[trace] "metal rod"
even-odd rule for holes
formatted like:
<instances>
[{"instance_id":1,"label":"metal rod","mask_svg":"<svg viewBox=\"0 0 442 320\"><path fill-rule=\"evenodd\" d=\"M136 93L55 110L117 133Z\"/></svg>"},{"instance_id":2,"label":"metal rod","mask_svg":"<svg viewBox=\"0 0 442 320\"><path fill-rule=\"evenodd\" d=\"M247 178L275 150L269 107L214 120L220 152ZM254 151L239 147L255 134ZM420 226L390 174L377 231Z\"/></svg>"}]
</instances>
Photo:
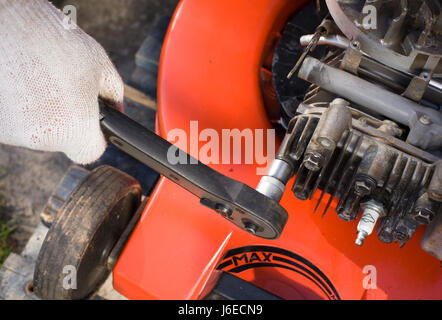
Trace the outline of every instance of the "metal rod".
<instances>
[{"instance_id":1,"label":"metal rod","mask_svg":"<svg viewBox=\"0 0 442 320\"><path fill-rule=\"evenodd\" d=\"M299 72L299 77L316 85L328 91L368 108L373 111L382 114L391 119L407 126L412 126L418 114L424 114L429 115L432 121L436 123L442 124L442 115L437 111L420 105L410 100L391 92L381 88L376 85L355 76L347 72L337 69L325 64L314 58L308 56L305 60Z\"/></svg>"}]
</instances>

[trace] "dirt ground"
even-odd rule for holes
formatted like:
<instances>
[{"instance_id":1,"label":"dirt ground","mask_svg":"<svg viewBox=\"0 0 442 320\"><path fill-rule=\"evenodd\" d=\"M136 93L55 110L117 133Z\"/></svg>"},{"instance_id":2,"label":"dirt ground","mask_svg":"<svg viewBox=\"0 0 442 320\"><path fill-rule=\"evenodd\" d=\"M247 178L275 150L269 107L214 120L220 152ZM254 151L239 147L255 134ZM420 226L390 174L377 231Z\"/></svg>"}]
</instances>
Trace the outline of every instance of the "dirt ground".
<instances>
[{"instance_id":1,"label":"dirt ground","mask_svg":"<svg viewBox=\"0 0 442 320\"><path fill-rule=\"evenodd\" d=\"M39 215L47 200L57 186L71 162L63 154L38 152L4 145L0 145L0 196L3 200L3 206L2 213L5 220L13 220L16 229L11 236L14 246L13 251L19 253L23 248L39 222ZM124 80L128 80L135 67L134 55L149 32L155 18L166 15L171 15L177 4L178 0L54 0L53 3L57 6L74 5L77 9L77 24L103 45L116 65Z\"/></svg>"}]
</instances>

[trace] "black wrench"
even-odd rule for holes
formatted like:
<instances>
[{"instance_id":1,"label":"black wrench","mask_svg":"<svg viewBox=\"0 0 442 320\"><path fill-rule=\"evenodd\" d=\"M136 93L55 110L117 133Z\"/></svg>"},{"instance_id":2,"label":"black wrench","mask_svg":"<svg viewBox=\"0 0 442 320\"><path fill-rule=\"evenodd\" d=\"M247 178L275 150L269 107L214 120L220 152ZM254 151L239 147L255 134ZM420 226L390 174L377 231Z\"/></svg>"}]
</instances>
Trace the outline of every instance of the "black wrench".
<instances>
[{"instance_id":1,"label":"black wrench","mask_svg":"<svg viewBox=\"0 0 442 320\"><path fill-rule=\"evenodd\" d=\"M200 199L200 203L216 211L228 220L244 230L259 237L267 239L278 239L288 219L287 211L276 202L248 186L242 183L225 176L196 160L183 151L178 149L170 143L105 103L100 101L100 120L102 130L107 140L118 148L195 195ZM186 164L178 164L172 165L168 160L167 155L171 147L187 159Z\"/></svg>"}]
</instances>

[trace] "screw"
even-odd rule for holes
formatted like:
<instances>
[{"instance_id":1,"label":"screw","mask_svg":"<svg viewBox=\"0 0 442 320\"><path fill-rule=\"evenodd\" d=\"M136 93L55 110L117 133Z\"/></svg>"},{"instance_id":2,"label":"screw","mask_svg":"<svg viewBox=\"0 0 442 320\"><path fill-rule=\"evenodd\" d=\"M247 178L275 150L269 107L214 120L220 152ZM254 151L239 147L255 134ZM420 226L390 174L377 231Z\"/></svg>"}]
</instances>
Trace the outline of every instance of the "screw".
<instances>
[{"instance_id":1,"label":"screw","mask_svg":"<svg viewBox=\"0 0 442 320\"><path fill-rule=\"evenodd\" d=\"M360 50L360 42L356 41L353 41L351 44L351 45L353 49Z\"/></svg>"},{"instance_id":2,"label":"screw","mask_svg":"<svg viewBox=\"0 0 442 320\"><path fill-rule=\"evenodd\" d=\"M232 209L231 209L226 206L222 204L217 204L216 207L215 211L224 217L228 217L232 215Z\"/></svg>"},{"instance_id":3,"label":"screw","mask_svg":"<svg viewBox=\"0 0 442 320\"><path fill-rule=\"evenodd\" d=\"M423 72L419 75L425 80L427 80L431 77L430 76L427 72Z\"/></svg>"},{"instance_id":4,"label":"screw","mask_svg":"<svg viewBox=\"0 0 442 320\"><path fill-rule=\"evenodd\" d=\"M421 116L419 120L422 124L426 125L430 125L431 124L431 120L429 116L428 115L425 115Z\"/></svg>"},{"instance_id":5,"label":"screw","mask_svg":"<svg viewBox=\"0 0 442 320\"><path fill-rule=\"evenodd\" d=\"M255 224L251 222L246 222L244 225L244 229L250 233L254 235L256 235L256 234L258 230L258 226Z\"/></svg>"}]
</instances>

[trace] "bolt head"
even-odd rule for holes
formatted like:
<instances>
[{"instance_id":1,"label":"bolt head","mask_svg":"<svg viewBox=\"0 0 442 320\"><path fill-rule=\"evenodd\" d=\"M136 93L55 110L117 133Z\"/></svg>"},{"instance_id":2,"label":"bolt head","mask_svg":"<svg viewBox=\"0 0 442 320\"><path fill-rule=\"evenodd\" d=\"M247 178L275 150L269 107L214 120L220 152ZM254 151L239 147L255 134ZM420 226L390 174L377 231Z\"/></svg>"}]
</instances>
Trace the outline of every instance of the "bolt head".
<instances>
[{"instance_id":1,"label":"bolt head","mask_svg":"<svg viewBox=\"0 0 442 320\"><path fill-rule=\"evenodd\" d=\"M217 204L216 207L215 211L224 217L228 217L232 215L233 210L229 208L222 204Z\"/></svg>"},{"instance_id":2,"label":"bolt head","mask_svg":"<svg viewBox=\"0 0 442 320\"><path fill-rule=\"evenodd\" d=\"M244 226L244 229L248 232L254 235L256 235L257 232L259 228L257 225L251 222L246 222Z\"/></svg>"},{"instance_id":3,"label":"bolt head","mask_svg":"<svg viewBox=\"0 0 442 320\"><path fill-rule=\"evenodd\" d=\"M353 49L360 50L360 42L358 41L352 41L351 44L351 46Z\"/></svg>"},{"instance_id":4,"label":"bolt head","mask_svg":"<svg viewBox=\"0 0 442 320\"><path fill-rule=\"evenodd\" d=\"M361 197L369 195L372 191L373 187L371 184L366 181L362 180L355 182L355 192Z\"/></svg>"},{"instance_id":5,"label":"bolt head","mask_svg":"<svg viewBox=\"0 0 442 320\"><path fill-rule=\"evenodd\" d=\"M303 162L305 167L310 170L313 171L318 171L320 168L321 156L317 154L313 154L311 153L306 155Z\"/></svg>"},{"instance_id":6,"label":"bolt head","mask_svg":"<svg viewBox=\"0 0 442 320\"><path fill-rule=\"evenodd\" d=\"M427 72L423 72L420 74L420 78L421 77L425 80L431 79L430 78L430 74Z\"/></svg>"},{"instance_id":7,"label":"bolt head","mask_svg":"<svg viewBox=\"0 0 442 320\"><path fill-rule=\"evenodd\" d=\"M431 120L429 116L425 115L421 116L419 119L420 123L424 124L425 125L429 125L431 124Z\"/></svg>"},{"instance_id":8,"label":"bolt head","mask_svg":"<svg viewBox=\"0 0 442 320\"><path fill-rule=\"evenodd\" d=\"M423 209L419 209L415 211L414 216L414 220L421 224L425 224L427 225L433 220L434 216L434 215L431 211Z\"/></svg>"}]
</instances>

